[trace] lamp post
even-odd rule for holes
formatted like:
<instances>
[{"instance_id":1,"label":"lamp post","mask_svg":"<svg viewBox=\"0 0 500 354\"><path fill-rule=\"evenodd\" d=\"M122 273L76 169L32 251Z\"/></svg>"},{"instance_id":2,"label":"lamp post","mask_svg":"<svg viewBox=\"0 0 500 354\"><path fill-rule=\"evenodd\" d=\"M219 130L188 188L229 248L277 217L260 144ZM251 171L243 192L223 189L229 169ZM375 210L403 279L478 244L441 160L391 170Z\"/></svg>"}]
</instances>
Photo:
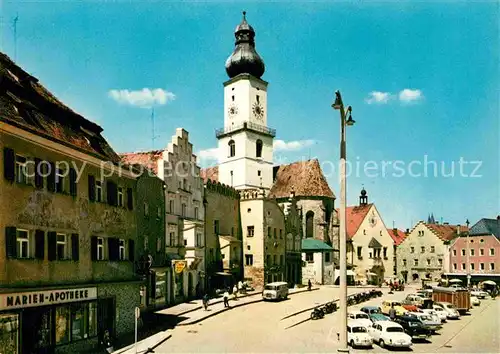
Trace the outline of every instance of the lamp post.
<instances>
[{"instance_id":1,"label":"lamp post","mask_svg":"<svg viewBox=\"0 0 500 354\"><path fill-rule=\"evenodd\" d=\"M466 257L467 277L467 288L470 288L470 277L471 279L470 270L470 258L469 260L470 255L470 251L469 230L469 225L470 223L468 219L466 221L467 231L466 229L467 234L466 243L467 243L466 252Z\"/></svg>"},{"instance_id":2,"label":"lamp post","mask_svg":"<svg viewBox=\"0 0 500 354\"><path fill-rule=\"evenodd\" d=\"M339 245L340 277L339 281L340 289L339 301L340 317L341 317L339 339L340 337L340 347L337 352L349 352L347 340L347 251L346 228L346 140L345 127L353 125L355 121L351 117L352 108L349 105L345 110L340 91L335 91L335 101L331 106L336 110L340 110L341 126L340 157L340 197L339 234L340 238ZM346 115L348 118L346 121Z\"/></svg>"}]
</instances>

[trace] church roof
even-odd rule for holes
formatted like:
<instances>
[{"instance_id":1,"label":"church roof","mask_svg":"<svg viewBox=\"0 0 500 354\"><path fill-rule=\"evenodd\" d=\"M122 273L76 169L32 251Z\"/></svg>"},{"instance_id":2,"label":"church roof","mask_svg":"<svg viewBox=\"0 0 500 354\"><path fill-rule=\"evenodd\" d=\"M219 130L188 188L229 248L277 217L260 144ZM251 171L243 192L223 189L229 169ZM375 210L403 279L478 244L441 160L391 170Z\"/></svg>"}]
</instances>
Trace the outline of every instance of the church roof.
<instances>
[{"instance_id":1,"label":"church roof","mask_svg":"<svg viewBox=\"0 0 500 354\"><path fill-rule=\"evenodd\" d=\"M279 198L288 198L293 187L296 197L304 196L305 197L322 197L335 198L335 197L324 176L317 158L311 160L294 162L294 163L286 165L275 166L273 171L274 179L274 183L270 191L270 197Z\"/></svg>"},{"instance_id":2,"label":"church roof","mask_svg":"<svg viewBox=\"0 0 500 354\"><path fill-rule=\"evenodd\" d=\"M395 246L399 246L399 244L401 244L406 237L406 234L401 230L394 228L395 229L390 229L388 228L387 230L389 234L393 240Z\"/></svg>"},{"instance_id":3,"label":"church roof","mask_svg":"<svg viewBox=\"0 0 500 354\"><path fill-rule=\"evenodd\" d=\"M200 169L200 176L203 180L205 184L208 180L210 180L216 182L218 182L218 166L214 166L212 167L204 168Z\"/></svg>"},{"instance_id":4,"label":"church roof","mask_svg":"<svg viewBox=\"0 0 500 354\"><path fill-rule=\"evenodd\" d=\"M29 74L16 64L6 55L0 52L0 80L2 89L0 93L0 125L6 123L17 127L41 137L51 140L87 154L93 155L103 160L110 161L116 164L120 162L120 158L107 142L101 134L103 130L100 126L90 121L74 111L63 103L39 83L38 79Z\"/></svg>"},{"instance_id":5,"label":"church roof","mask_svg":"<svg viewBox=\"0 0 500 354\"><path fill-rule=\"evenodd\" d=\"M377 240L373 237L372 238L369 243L368 246L370 248L382 248L382 244Z\"/></svg>"},{"instance_id":6,"label":"church roof","mask_svg":"<svg viewBox=\"0 0 500 354\"><path fill-rule=\"evenodd\" d=\"M158 160L162 158L163 154L163 150L155 150L151 151L144 152L124 153L119 155L123 163L134 165L140 165L148 169L157 175L158 173Z\"/></svg>"},{"instance_id":7,"label":"church roof","mask_svg":"<svg viewBox=\"0 0 500 354\"><path fill-rule=\"evenodd\" d=\"M363 221L366 217L370 209L373 204L372 203L364 205L358 206L354 206L346 207L347 231L347 238L352 239L358 230L361 225ZM338 214L340 209L336 209Z\"/></svg>"},{"instance_id":8,"label":"church roof","mask_svg":"<svg viewBox=\"0 0 500 354\"><path fill-rule=\"evenodd\" d=\"M471 227L470 232L470 236L489 235L493 235L500 240L500 217L495 219L484 218L478 221L475 225Z\"/></svg>"}]
</instances>

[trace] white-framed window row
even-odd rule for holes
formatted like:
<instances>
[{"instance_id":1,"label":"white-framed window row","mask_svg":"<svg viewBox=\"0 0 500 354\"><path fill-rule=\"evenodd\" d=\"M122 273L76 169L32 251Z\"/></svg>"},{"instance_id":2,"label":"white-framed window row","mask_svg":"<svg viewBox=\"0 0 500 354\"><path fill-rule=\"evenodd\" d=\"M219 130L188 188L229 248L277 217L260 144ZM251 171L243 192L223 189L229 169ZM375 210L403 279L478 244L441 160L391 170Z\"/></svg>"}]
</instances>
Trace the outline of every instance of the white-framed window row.
<instances>
[{"instance_id":1,"label":"white-framed window row","mask_svg":"<svg viewBox=\"0 0 500 354\"><path fill-rule=\"evenodd\" d=\"M126 241L123 239L119 239L119 260L122 261L126 260Z\"/></svg>"},{"instance_id":2,"label":"white-framed window row","mask_svg":"<svg viewBox=\"0 0 500 354\"><path fill-rule=\"evenodd\" d=\"M16 229L16 240L17 254L17 258L25 259L32 258L34 255L32 251L32 233L28 230L20 229Z\"/></svg>"},{"instance_id":3,"label":"white-framed window row","mask_svg":"<svg viewBox=\"0 0 500 354\"><path fill-rule=\"evenodd\" d=\"M103 237L98 237L97 240L97 260L100 261L104 260L105 256L105 242Z\"/></svg>"}]
</instances>

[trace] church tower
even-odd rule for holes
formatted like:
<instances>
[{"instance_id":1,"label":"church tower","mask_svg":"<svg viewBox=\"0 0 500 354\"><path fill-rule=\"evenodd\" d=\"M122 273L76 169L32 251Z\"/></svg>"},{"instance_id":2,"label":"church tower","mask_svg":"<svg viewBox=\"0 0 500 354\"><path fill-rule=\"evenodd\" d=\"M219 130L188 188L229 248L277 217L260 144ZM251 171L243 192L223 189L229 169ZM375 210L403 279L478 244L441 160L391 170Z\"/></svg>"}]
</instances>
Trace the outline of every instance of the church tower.
<instances>
[{"instance_id":1,"label":"church tower","mask_svg":"<svg viewBox=\"0 0 500 354\"><path fill-rule=\"evenodd\" d=\"M267 89L268 83L260 78L265 72L264 62L255 49L255 30L246 22L246 15L244 11L242 22L235 28L235 48L231 56L227 59L225 67L229 80L224 83L224 128L216 130L216 136L218 140L219 160L219 181L236 189L254 189L259 188L270 189L273 182L273 140L276 131L267 127Z\"/></svg>"}]
</instances>

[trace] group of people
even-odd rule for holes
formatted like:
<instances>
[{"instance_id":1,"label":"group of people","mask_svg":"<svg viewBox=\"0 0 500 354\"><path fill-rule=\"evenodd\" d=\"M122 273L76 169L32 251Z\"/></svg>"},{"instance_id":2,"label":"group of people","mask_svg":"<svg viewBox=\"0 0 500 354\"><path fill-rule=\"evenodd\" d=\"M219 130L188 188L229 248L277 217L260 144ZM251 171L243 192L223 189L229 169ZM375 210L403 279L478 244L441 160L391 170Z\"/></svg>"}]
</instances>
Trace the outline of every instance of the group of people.
<instances>
[{"instance_id":1,"label":"group of people","mask_svg":"<svg viewBox=\"0 0 500 354\"><path fill-rule=\"evenodd\" d=\"M234 285L232 289L232 293L234 297L234 300L237 300L239 292L240 293L246 293L246 283L239 281L238 283ZM223 294L223 301L225 309L230 307L229 302L230 291L230 287L229 287L227 288L226 288ZM206 310L208 310L209 302L209 296L206 292L202 299L204 308Z\"/></svg>"}]
</instances>

